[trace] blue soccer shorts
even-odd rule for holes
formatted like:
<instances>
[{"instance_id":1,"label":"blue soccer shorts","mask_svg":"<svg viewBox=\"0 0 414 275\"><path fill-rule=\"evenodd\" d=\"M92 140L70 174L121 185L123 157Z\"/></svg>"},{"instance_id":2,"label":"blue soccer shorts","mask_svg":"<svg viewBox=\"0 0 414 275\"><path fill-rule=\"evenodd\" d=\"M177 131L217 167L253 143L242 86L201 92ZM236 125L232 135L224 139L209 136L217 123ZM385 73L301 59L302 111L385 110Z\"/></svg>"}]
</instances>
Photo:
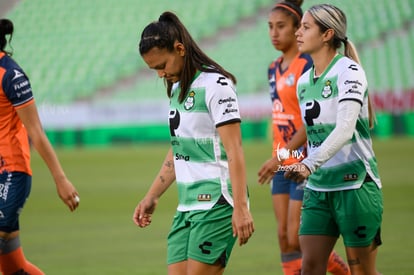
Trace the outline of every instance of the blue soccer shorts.
<instances>
[{"instance_id":1,"label":"blue soccer shorts","mask_svg":"<svg viewBox=\"0 0 414 275\"><path fill-rule=\"evenodd\" d=\"M272 195L281 194L289 194L290 199L302 201L303 199L304 190L305 182L301 183L297 183L294 181L285 178L284 176L285 172L283 171L280 171L276 172L272 180L271 185L271 191Z\"/></svg>"},{"instance_id":2,"label":"blue soccer shorts","mask_svg":"<svg viewBox=\"0 0 414 275\"><path fill-rule=\"evenodd\" d=\"M0 231L3 232L10 233L19 230L19 216L28 197L30 193L31 187L32 177L26 173L16 172L4 172L0 174Z\"/></svg>"}]
</instances>

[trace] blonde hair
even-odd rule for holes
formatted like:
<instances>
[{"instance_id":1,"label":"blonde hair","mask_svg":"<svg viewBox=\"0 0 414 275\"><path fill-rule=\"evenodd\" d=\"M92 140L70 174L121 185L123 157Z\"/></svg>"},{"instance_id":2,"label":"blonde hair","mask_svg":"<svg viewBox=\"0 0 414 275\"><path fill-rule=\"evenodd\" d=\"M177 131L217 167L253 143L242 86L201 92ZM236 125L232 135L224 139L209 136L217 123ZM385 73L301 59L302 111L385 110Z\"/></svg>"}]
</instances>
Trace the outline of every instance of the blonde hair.
<instances>
[{"instance_id":1,"label":"blonde hair","mask_svg":"<svg viewBox=\"0 0 414 275\"><path fill-rule=\"evenodd\" d=\"M350 41L346 35L347 27L347 21L345 13L337 7L330 4L319 4L311 7L308 11L314 19L319 28L323 32L331 28L334 32L334 36L331 42L331 46L336 49L339 49L343 42L344 46L344 55L348 57L353 60L359 64L361 64L355 45ZM369 95L368 96L369 125L372 129L376 121L375 114Z\"/></svg>"}]
</instances>

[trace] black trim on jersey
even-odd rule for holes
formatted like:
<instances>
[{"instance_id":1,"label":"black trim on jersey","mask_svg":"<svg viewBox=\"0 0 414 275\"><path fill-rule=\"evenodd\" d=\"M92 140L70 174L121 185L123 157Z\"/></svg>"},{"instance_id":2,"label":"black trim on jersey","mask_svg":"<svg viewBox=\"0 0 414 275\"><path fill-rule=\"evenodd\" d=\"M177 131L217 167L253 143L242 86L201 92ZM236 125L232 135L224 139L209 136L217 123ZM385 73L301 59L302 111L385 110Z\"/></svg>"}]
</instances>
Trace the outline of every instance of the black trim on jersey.
<instances>
[{"instance_id":1,"label":"black trim on jersey","mask_svg":"<svg viewBox=\"0 0 414 275\"><path fill-rule=\"evenodd\" d=\"M241 119L237 118L236 118L226 121L216 124L216 128L229 124L236 123L240 123L241 121Z\"/></svg>"},{"instance_id":2,"label":"black trim on jersey","mask_svg":"<svg viewBox=\"0 0 414 275\"><path fill-rule=\"evenodd\" d=\"M353 98L346 98L339 100L339 102L346 101L348 100L357 102L361 104L361 106L363 106L363 102L360 100Z\"/></svg>"}]
</instances>

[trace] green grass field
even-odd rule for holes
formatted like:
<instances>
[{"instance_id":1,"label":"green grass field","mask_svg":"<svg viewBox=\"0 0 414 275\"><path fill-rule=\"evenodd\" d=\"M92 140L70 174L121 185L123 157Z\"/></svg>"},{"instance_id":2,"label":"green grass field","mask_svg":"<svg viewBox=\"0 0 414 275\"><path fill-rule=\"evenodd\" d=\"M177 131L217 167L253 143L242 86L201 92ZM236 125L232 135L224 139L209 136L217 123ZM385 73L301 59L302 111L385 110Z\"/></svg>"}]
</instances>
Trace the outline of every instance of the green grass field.
<instances>
[{"instance_id":1,"label":"green grass field","mask_svg":"<svg viewBox=\"0 0 414 275\"><path fill-rule=\"evenodd\" d=\"M158 170L167 150L167 144L144 144L134 146L103 149L89 149L57 150L58 154L68 176L78 189L81 199L80 209L71 214L59 199L50 175L37 153L33 152L32 165L34 174L32 192L21 217L22 244L28 258L43 269L47 275L86 274L166 274L166 237L176 205L176 191L174 186L167 191L160 201L151 226L141 230L132 223L132 213L137 203L144 195ZM414 182L410 176L412 147L414 139L396 138L389 140L373 140L383 182L384 202L385 206L382 234L384 245L380 247L378 258L378 269L384 274L414 274L414 262L411 257L414 241L411 230L414 224ZM282 274L279 262L278 244L276 238L276 224L272 210L268 186L260 186L256 183L257 171L263 161L269 157L271 148L270 142L244 142L248 173L248 179L251 197L251 209L254 217L256 231L246 246L234 248L226 274L255 274L259 275ZM342 241L340 239L335 249L344 256Z\"/></svg>"}]
</instances>

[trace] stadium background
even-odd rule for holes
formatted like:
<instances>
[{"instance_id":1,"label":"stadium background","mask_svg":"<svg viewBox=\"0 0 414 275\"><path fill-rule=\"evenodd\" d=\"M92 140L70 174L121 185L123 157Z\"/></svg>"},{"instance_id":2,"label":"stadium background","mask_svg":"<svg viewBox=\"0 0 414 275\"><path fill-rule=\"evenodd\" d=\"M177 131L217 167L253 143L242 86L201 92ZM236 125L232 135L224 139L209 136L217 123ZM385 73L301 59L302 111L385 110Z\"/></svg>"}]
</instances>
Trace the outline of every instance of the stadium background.
<instances>
[{"instance_id":1,"label":"stadium background","mask_svg":"<svg viewBox=\"0 0 414 275\"><path fill-rule=\"evenodd\" d=\"M176 12L203 49L238 78L238 90L243 118L242 128L248 169L248 176L256 233L246 248L235 248L226 274L280 274L274 219L267 188L256 185L256 173L261 164L271 153L269 126L271 104L268 93L266 74L268 63L279 55L270 44L267 32L267 14L275 0L216 0L200 1L166 0L149 1L137 0L25 0L0 0L0 16L12 19L16 27L12 43L15 58L30 78L45 131L56 148L68 175L81 192L81 207L74 215L66 213L51 184L52 180L39 156L33 151L34 183L31 198L22 215L23 244L28 257L50 274L165 274L165 239L176 204L174 187L164 195L150 229L138 230L130 222L133 208L146 191L168 147L167 109L168 101L162 80L146 68L136 50L142 28L167 9ZM348 37L356 43L369 81L370 91L377 113L378 123L373 131L374 144L384 185L385 207L383 232L385 245L380 250L378 267L385 274L413 274L414 264L411 259L414 204L410 196L414 191L413 181L410 176L412 147L414 134L414 0L325 0L342 8L347 14L349 24ZM304 0L303 9L322 1ZM343 255L342 243L338 241L338 251Z\"/></svg>"},{"instance_id":2,"label":"stadium background","mask_svg":"<svg viewBox=\"0 0 414 275\"><path fill-rule=\"evenodd\" d=\"M172 10L178 14L205 51L238 77L238 91L241 101L241 110L244 118L243 129L244 138L267 138L270 109L266 75L267 65L279 55L273 48L267 35L266 15L274 0L265 0L187 1L148 1L126 0L88 1L76 0L66 1L60 0L2 1L14 4L9 12L2 8L2 13L14 21L16 30L12 45L15 52L14 57L26 71L30 78L45 129L53 144L66 147L81 146L104 146L116 143L132 143L151 140L168 140L166 110L168 102L162 80L158 79L155 73L149 71L137 52L137 46L142 29L150 22L157 19L164 10ZM362 2L358 0L328 1L339 6L347 13L349 24L348 35L356 44L369 81L370 91L377 113L378 124L373 134L383 138L398 134L414 136L414 77L414 56L412 48L414 44L414 0L369 0ZM304 1L303 9L319 1Z\"/></svg>"}]
</instances>

